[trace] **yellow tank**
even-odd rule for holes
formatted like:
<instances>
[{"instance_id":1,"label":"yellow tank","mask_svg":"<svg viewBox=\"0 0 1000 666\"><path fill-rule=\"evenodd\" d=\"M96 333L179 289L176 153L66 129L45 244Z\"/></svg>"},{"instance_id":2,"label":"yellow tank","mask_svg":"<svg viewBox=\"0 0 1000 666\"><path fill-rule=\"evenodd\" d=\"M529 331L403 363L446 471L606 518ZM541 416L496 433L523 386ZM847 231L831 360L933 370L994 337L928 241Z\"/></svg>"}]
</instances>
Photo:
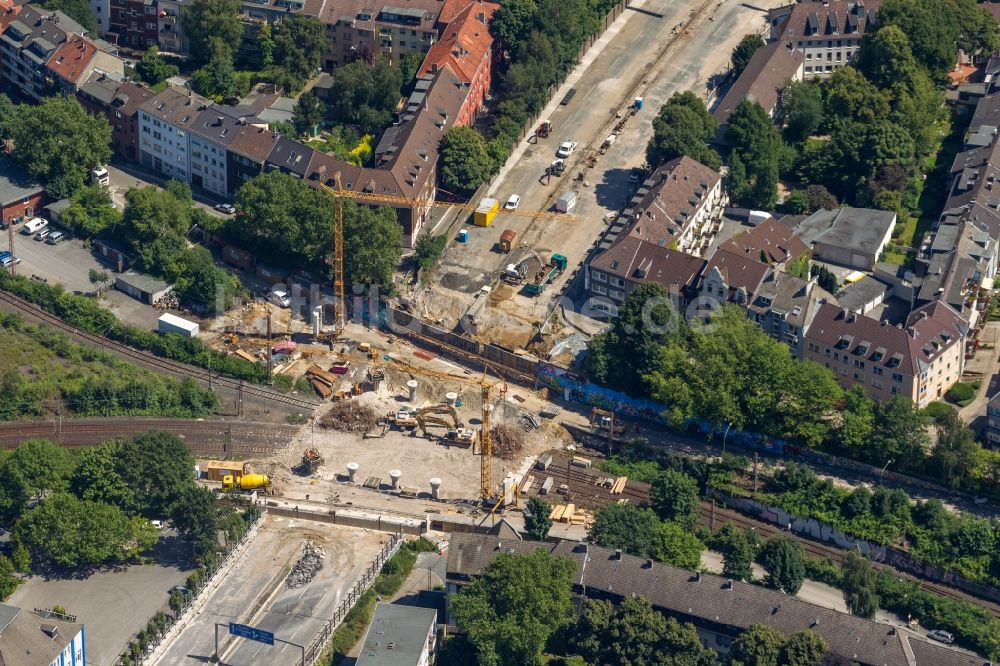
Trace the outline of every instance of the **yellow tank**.
<instances>
[{"instance_id":1,"label":"yellow tank","mask_svg":"<svg viewBox=\"0 0 1000 666\"><path fill-rule=\"evenodd\" d=\"M250 491L264 489L271 484L268 476L263 474L246 474L246 475L235 477L232 475L226 475L223 479L223 488L227 490L232 489L235 487L243 491Z\"/></svg>"}]
</instances>

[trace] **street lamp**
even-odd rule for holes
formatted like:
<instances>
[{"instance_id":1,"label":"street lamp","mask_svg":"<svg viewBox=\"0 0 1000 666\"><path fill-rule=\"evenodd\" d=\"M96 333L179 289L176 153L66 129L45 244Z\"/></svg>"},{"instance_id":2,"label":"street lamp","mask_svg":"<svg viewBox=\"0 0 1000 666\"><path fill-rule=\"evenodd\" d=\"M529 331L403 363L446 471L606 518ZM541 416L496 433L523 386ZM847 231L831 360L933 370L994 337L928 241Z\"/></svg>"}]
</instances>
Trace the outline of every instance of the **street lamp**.
<instances>
[{"instance_id":1,"label":"street lamp","mask_svg":"<svg viewBox=\"0 0 1000 666\"><path fill-rule=\"evenodd\" d=\"M729 422L725 431L723 440L722 455L723 463L724 459L726 450L726 441L728 434L732 425L732 422Z\"/></svg>"},{"instance_id":2,"label":"street lamp","mask_svg":"<svg viewBox=\"0 0 1000 666\"><path fill-rule=\"evenodd\" d=\"M890 463L891 465L894 461L891 459L887 461L887 462L884 466L880 472L879 481L879 485L882 485L882 481L884 473Z\"/></svg>"}]
</instances>

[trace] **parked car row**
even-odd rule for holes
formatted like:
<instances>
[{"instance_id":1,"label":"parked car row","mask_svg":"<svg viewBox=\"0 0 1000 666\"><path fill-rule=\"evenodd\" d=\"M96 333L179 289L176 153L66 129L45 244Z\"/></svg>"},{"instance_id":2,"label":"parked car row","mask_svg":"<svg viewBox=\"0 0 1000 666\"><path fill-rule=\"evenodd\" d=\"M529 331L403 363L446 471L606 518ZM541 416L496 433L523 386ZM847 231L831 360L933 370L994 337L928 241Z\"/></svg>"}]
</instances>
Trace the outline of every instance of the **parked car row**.
<instances>
[{"instance_id":1,"label":"parked car row","mask_svg":"<svg viewBox=\"0 0 1000 666\"><path fill-rule=\"evenodd\" d=\"M47 219L36 217L25 222L23 227L20 232L23 235L33 235L35 241L44 241L51 245L56 245L68 237L67 232L51 226Z\"/></svg>"}]
</instances>

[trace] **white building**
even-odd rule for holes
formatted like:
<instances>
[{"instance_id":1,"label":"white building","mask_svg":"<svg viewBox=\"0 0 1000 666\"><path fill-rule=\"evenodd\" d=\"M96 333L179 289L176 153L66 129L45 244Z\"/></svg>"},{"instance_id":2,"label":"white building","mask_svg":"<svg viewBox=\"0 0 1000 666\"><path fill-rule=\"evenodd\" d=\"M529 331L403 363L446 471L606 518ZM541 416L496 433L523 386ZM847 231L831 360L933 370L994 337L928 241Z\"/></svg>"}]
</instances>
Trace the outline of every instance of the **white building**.
<instances>
[{"instance_id":1,"label":"white building","mask_svg":"<svg viewBox=\"0 0 1000 666\"><path fill-rule=\"evenodd\" d=\"M190 140L189 133L200 113L208 108L210 101L185 89L172 86L141 105L138 113L140 162L143 166L153 169L167 178L172 178L185 182L191 182Z\"/></svg>"},{"instance_id":2,"label":"white building","mask_svg":"<svg viewBox=\"0 0 1000 666\"><path fill-rule=\"evenodd\" d=\"M75 622L75 617L59 614L27 611L7 604L0 604L0 663L22 666L86 666L85 626Z\"/></svg>"},{"instance_id":3,"label":"white building","mask_svg":"<svg viewBox=\"0 0 1000 666\"><path fill-rule=\"evenodd\" d=\"M226 114L233 112L233 107L213 105L200 113L190 129L190 181L193 187L202 188L224 198L228 196L227 182L227 150L229 145L242 129L248 125L248 119L244 117L235 117Z\"/></svg>"},{"instance_id":4,"label":"white building","mask_svg":"<svg viewBox=\"0 0 1000 666\"><path fill-rule=\"evenodd\" d=\"M378 603L372 620L367 630L363 645L356 661L356 666L428 666L435 662L437 630L437 611L432 609L384 603Z\"/></svg>"},{"instance_id":5,"label":"white building","mask_svg":"<svg viewBox=\"0 0 1000 666\"><path fill-rule=\"evenodd\" d=\"M866 33L873 29L875 16L881 5L881 0L835 0L828 2L802 2L773 9L769 11L770 41L779 41L803 53L805 78L826 78L834 70L847 64L857 52Z\"/></svg>"}]
</instances>

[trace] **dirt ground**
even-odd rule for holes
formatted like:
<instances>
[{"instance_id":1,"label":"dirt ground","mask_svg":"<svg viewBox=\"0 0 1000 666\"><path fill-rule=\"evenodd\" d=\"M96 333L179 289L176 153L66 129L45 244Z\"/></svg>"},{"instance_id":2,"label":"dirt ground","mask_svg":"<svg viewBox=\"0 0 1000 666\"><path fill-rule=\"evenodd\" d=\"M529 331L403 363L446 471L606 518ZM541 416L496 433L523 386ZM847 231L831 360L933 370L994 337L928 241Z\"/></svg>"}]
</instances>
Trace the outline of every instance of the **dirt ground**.
<instances>
[{"instance_id":1,"label":"dirt ground","mask_svg":"<svg viewBox=\"0 0 1000 666\"><path fill-rule=\"evenodd\" d=\"M388 428L383 436L364 438L362 433L343 433L310 424L303 428L301 436L276 459L253 461L254 469L272 475L277 494L302 491L319 496L333 497L338 491L339 483L346 479L347 463L354 462L359 465L355 485L361 485L370 477L380 478L385 486L390 483L389 470L402 470L401 486L405 489L420 493L430 493L429 479L435 477L442 479L440 497L449 499L476 498L479 489L480 461L478 450L444 445L419 435ZM481 390L479 386L422 378L415 401L409 401L404 382L410 376L404 373L390 373L396 376L377 392L369 392L351 399L372 408L381 415L397 411L403 405L414 407L431 402L443 402L447 391L458 392L458 416L465 426L477 429L481 426ZM546 422L542 427L524 436L524 448L518 458L511 461L493 460L493 478L495 485L507 474L524 469L539 454L569 441L562 428ZM514 397L515 390L511 389L504 400L494 393L491 424L505 423L517 426L519 417L525 411ZM326 461L314 477L305 478L290 471L299 463L304 448L316 448ZM440 435L445 429L431 426L431 434ZM327 406L317 411L316 422L328 410Z\"/></svg>"}]
</instances>

